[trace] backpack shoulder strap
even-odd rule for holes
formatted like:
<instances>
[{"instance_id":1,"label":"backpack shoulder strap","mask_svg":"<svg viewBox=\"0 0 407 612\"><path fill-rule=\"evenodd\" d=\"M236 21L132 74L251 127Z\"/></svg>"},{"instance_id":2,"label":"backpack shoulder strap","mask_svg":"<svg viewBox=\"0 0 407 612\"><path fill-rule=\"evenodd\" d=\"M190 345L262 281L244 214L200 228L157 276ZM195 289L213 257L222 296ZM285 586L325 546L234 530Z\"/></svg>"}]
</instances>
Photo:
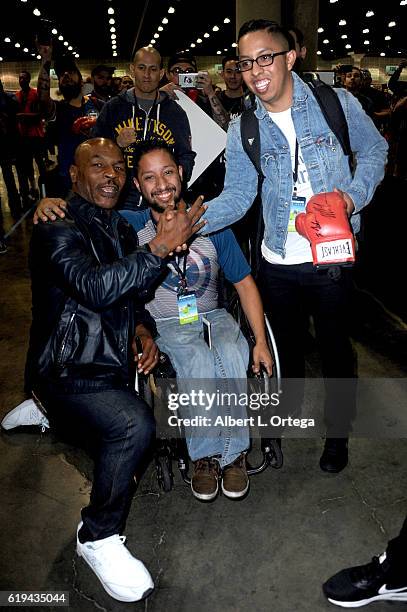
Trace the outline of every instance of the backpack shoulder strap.
<instances>
[{"instance_id":1,"label":"backpack shoulder strap","mask_svg":"<svg viewBox=\"0 0 407 612\"><path fill-rule=\"evenodd\" d=\"M349 136L348 124L340 101L334 89L325 83L318 79L310 79L307 83L319 105L325 119L332 131L336 136L340 144L345 155L350 156L352 153Z\"/></svg>"},{"instance_id":2,"label":"backpack shoulder strap","mask_svg":"<svg viewBox=\"0 0 407 612\"><path fill-rule=\"evenodd\" d=\"M263 182L264 176L261 168L260 157L260 140L259 123L252 107L243 111L240 122L240 129L242 144L244 150L253 164L259 176L259 181Z\"/></svg>"}]
</instances>

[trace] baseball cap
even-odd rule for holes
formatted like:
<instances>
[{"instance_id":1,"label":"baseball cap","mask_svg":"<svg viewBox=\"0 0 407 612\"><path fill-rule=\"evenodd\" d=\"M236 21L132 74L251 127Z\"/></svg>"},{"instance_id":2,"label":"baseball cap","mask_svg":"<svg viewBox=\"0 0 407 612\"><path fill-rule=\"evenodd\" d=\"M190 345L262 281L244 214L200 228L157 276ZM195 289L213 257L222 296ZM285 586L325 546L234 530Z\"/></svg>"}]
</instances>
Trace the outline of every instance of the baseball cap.
<instances>
[{"instance_id":1,"label":"baseball cap","mask_svg":"<svg viewBox=\"0 0 407 612\"><path fill-rule=\"evenodd\" d=\"M112 76L115 70L115 67L104 65L101 64L96 66L92 69L91 74L92 77L103 72L107 72Z\"/></svg>"},{"instance_id":2,"label":"baseball cap","mask_svg":"<svg viewBox=\"0 0 407 612\"><path fill-rule=\"evenodd\" d=\"M72 57L68 56L62 56L54 60L54 69L56 74L58 78L66 72L77 72L82 79L82 75L78 67Z\"/></svg>"},{"instance_id":3,"label":"baseball cap","mask_svg":"<svg viewBox=\"0 0 407 612\"><path fill-rule=\"evenodd\" d=\"M170 71L173 65L184 62L189 64L193 66L194 70L197 71L197 65L195 56L190 53L186 52L180 52L171 56L168 61L168 70Z\"/></svg>"}]
</instances>

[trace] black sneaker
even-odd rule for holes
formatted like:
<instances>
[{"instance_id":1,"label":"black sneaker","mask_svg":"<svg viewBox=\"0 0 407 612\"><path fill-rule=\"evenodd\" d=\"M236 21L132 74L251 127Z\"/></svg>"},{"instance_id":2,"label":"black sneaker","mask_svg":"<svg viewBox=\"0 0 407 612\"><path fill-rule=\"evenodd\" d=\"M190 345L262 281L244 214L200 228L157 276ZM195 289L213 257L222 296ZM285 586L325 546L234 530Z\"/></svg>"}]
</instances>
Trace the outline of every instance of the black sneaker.
<instances>
[{"instance_id":1,"label":"black sneaker","mask_svg":"<svg viewBox=\"0 0 407 612\"><path fill-rule=\"evenodd\" d=\"M343 470L346 466L348 462L348 438L326 438L323 452L320 459L320 466L321 470L331 473L337 473Z\"/></svg>"},{"instance_id":2,"label":"black sneaker","mask_svg":"<svg viewBox=\"0 0 407 612\"><path fill-rule=\"evenodd\" d=\"M323 593L331 603L342 607L351 608L360 607L375 601L385 600L388 601L403 601L407 602L407 576L403 582L392 579L390 572L390 566L386 558L386 552L379 558L374 556L371 563L365 565L348 568L339 572L323 584Z\"/></svg>"},{"instance_id":3,"label":"black sneaker","mask_svg":"<svg viewBox=\"0 0 407 612\"><path fill-rule=\"evenodd\" d=\"M217 496L219 488L220 468L219 462L215 459L210 457L205 457L194 462L194 472L191 479L191 489L194 496L198 499L204 501L208 501L212 500Z\"/></svg>"}]
</instances>

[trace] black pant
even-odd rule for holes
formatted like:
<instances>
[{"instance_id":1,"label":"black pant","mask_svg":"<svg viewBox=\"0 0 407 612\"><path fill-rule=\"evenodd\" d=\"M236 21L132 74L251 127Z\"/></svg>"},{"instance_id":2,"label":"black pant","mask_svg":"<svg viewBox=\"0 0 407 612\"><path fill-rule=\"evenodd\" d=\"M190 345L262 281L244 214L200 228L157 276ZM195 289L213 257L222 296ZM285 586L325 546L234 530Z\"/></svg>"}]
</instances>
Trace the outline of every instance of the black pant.
<instances>
[{"instance_id":1,"label":"black pant","mask_svg":"<svg viewBox=\"0 0 407 612\"><path fill-rule=\"evenodd\" d=\"M123 532L130 508L134 487L134 477L143 465L155 435L155 424L152 410L133 392L125 390L111 390L93 393L63 394L49 392L41 393L40 398L47 411L51 426L61 438L72 444L84 447L94 459L94 468L93 483L89 505L82 510L83 526L80 531L79 537L81 542L98 540Z\"/></svg>"},{"instance_id":2,"label":"black pant","mask_svg":"<svg viewBox=\"0 0 407 612\"><path fill-rule=\"evenodd\" d=\"M351 427L351 421L354 416L356 387L354 354L349 337L349 319L351 315L351 303L352 281L350 268L341 268L316 270L312 263L288 265L271 264L262 259L258 279L258 283L266 311L270 319L275 336L280 359L282 376L296 381L286 381L286 394L283 391L284 411L293 414L298 411L302 401L304 388L305 364L304 328L311 313L314 322L316 337L321 358L326 394L324 409L324 417L328 437L346 437Z\"/></svg>"},{"instance_id":3,"label":"black pant","mask_svg":"<svg viewBox=\"0 0 407 612\"><path fill-rule=\"evenodd\" d=\"M386 552L386 557L392 569L392 575L394 572L395 578L400 577L400 579L405 581L407 573L406 566L407 568L407 515L406 517L401 530L398 536L392 540L389 541Z\"/></svg>"}]
</instances>

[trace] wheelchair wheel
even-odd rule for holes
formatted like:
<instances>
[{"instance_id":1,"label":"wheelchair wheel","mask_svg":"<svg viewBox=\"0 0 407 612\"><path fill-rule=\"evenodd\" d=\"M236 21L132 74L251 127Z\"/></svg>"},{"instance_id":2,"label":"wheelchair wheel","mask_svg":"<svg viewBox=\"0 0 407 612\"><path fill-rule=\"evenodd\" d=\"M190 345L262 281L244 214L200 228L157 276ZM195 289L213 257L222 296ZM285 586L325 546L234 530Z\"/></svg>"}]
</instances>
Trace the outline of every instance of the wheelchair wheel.
<instances>
[{"instance_id":1,"label":"wheelchair wheel","mask_svg":"<svg viewBox=\"0 0 407 612\"><path fill-rule=\"evenodd\" d=\"M281 441L280 437L275 439L262 439L261 444L263 453L268 465L276 469L280 469L283 464L283 454L281 446Z\"/></svg>"},{"instance_id":2,"label":"wheelchair wheel","mask_svg":"<svg viewBox=\"0 0 407 612\"><path fill-rule=\"evenodd\" d=\"M174 477L173 476L171 461L170 457L166 455L159 455L156 459L156 465L157 479L160 487L164 492L168 492L172 490Z\"/></svg>"}]
</instances>

